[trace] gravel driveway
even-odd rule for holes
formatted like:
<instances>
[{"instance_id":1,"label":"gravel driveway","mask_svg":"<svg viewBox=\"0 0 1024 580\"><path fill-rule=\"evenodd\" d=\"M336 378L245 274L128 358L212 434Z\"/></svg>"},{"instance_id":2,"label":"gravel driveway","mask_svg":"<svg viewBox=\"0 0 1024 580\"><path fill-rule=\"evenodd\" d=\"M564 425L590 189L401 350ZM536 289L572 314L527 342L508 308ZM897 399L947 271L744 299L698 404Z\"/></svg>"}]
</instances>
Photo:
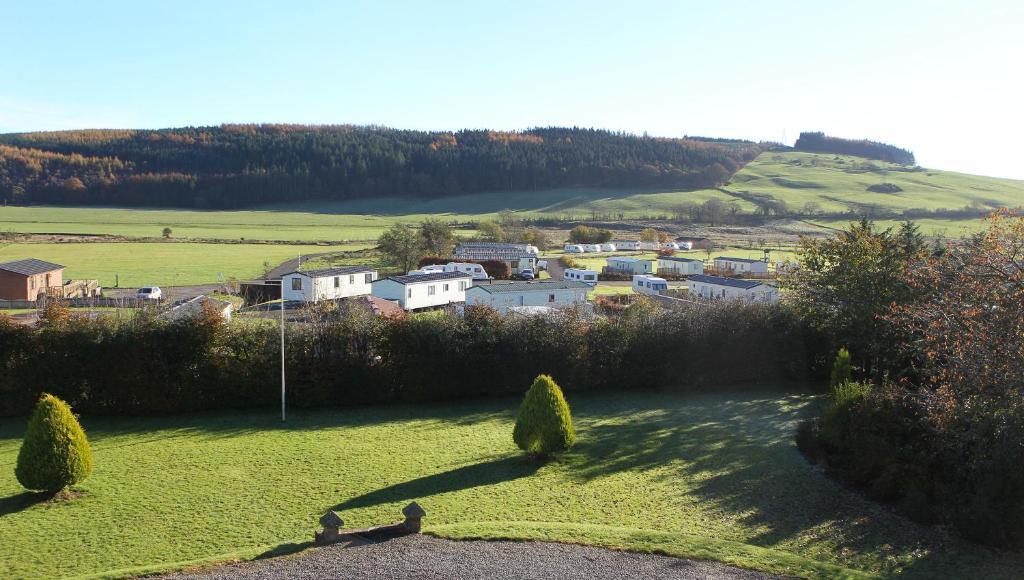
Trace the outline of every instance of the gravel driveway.
<instances>
[{"instance_id":1,"label":"gravel driveway","mask_svg":"<svg viewBox=\"0 0 1024 580\"><path fill-rule=\"evenodd\" d=\"M719 563L679 559L663 556L613 551L600 548L553 543L484 541L452 541L421 535L412 535L380 543L348 547L334 546L309 550L294 556L260 560L204 570L192 574L166 576L178 580L189 578L287 579L310 578L397 579L553 579L608 580L626 578L707 579L768 579L776 576L730 567Z\"/></svg>"}]
</instances>

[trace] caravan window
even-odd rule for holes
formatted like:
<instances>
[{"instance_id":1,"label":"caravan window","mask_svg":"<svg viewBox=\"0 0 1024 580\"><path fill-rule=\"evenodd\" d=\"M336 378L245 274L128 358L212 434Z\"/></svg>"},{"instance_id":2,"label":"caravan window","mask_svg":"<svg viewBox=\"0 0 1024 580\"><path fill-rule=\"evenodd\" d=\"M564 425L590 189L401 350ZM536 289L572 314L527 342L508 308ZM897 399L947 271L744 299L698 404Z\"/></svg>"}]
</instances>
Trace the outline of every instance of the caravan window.
<instances>
[{"instance_id":1,"label":"caravan window","mask_svg":"<svg viewBox=\"0 0 1024 580\"><path fill-rule=\"evenodd\" d=\"M448 292L449 290L449 284L445 283L444 285L443 283L443 290L444 292Z\"/></svg>"},{"instance_id":2,"label":"caravan window","mask_svg":"<svg viewBox=\"0 0 1024 580\"><path fill-rule=\"evenodd\" d=\"M460 281L459 284L459 290L461 291L465 291L466 289L466 284L468 284L464 281Z\"/></svg>"},{"instance_id":3,"label":"caravan window","mask_svg":"<svg viewBox=\"0 0 1024 580\"><path fill-rule=\"evenodd\" d=\"M410 286L407 291L407 297L410 298L412 297L412 289Z\"/></svg>"},{"instance_id":4,"label":"caravan window","mask_svg":"<svg viewBox=\"0 0 1024 580\"><path fill-rule=\"evenodd\" d=\"M550 303L554 303L556 298L555 294L549 294L548 301Z\"/></svg>"},{"instance_id":5,"label":"caravan window","mask_svg":"<svg viewBox=\"0 0 1024 580\"><path fill-rule=\"evenodd\" d=\"M435 295L436 291L436 287L435 285L432 285L428 286L428 293L427 291L428 296L432 296Z\"/></svg>"},{"instance_id":6,"label":"caravan window","mask_svg":"<svg viewBox=\"0 0 1024 580\"><path fill-rule=\"evenodd\" d=\"M368 284L372 283L372 275L371 273L367 273L366 275L365 273L365 283Z\"/></svg>"},{"instance_id":7,"label":"caravan window","mask_svg":"<svg viewBox=\"0 0 1024 580\"><path fill-rule=\"evenodd\" d=\"M354 284L355 277L354 274L353 275L349 275L349 284Z\"/></svg>"},{"instance_id":8,"label":"caravan window","mask_svg":"<svg viewBox=\"0 0 1024 580\"><path fill-rule=\"evenodd\" d=\"M299 277L293 277L291 280L291 289L294 291L302 291L302 279Z\"/></svg>"},{"instance_id":9,"label":"caravan window","mask_svg":"<svg viewBox=\"0 0 1024 580\"><path fill-rule=\"evenodd\" d=\"M334 277L334 286L335 288L339 288L340 286L340 277L336 277L338 276Z\"/></svg>"}]
</instances>

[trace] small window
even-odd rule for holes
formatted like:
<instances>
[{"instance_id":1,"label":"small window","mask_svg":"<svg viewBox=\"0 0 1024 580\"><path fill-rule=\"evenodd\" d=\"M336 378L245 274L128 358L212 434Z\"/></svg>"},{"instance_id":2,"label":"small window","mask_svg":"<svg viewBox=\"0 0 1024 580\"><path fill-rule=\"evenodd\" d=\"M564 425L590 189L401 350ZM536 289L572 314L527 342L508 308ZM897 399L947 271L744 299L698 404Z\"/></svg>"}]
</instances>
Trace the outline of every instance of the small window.
<instances>
[{"instance_id":1,"label":"small window","mask_svg":"<svg viewBox=\"0 0 1024 580\"><path fill-rule=\"evenodd\" d=\"M548 301L550 303L554 303L555 301L555 294L549 294Z\"/></svg>"},{"instance_id":2,"label":"small window","mask_svg":"<svg viewBox=\"0 0 1024 580\"><path fill-rule=\"evenodd\" d=\"M449 285L450 284L446 283L444 284L443 285L443 292L448 292L449 290Z\"/></svg>"},{"instance_id":3,"label":"small window","mask_svg":"<svg viewBox=\"0 0 1024 580\"><path fill-rule=\"evenodd\" d=\"M353 275L349 275L349 278L348 282L350 285L355 283L355 278L354 273Z\"/></svg>"},{"instance_id":4,"label":"small window","mask_svg":"<svg viewBox=\"0 0 1024 580\"><path fill-rule=\"evenodd\" d=\"M435 295L436 291L436 287L435 285L432 285L428 286L428 293L427 291L428 296L432 296Z\"/></svg>"},{"instance_id":5,"label":"small window","mask_svg":"<svg viewBox=\"0 0 1024 580\"><path fill-rule=\"evenodd\" d=\"M369 273L365 274L365 283L368 284L372 283L372 273Z\"/></svg>"},{"instance_id":6,"label":"small window","mask_svg":"<svg viewBox=\"0 0 1024 580\"><path fill-rule=\"evenodd\" d=\"M467 282L463 281L460 281L459 284L459 291L465 291L467 287Z\"/></svg>"},{"instance_id":7,"label":"small window","mask_svg":"<svg viewBox=\"0 0 1024 580\"><path fill-rule=\"evenodd\" d=\"M340 277L336 276L335 278L334 276L334 286L335 288L339 288L340 286Z\"/></svg>"},{"instance_id":8,"label":"small window","mask_svg":"<svg viewBox=\"0 0 1024 580\"><path fill-rule=\"evenodd\" d=\"M291 289L294 291L302 291L302 279L299 277L293 277L291 280Z\"/></svg>"},{"instance_id":9,"label":"small window","mask_svg":"<svg viewBox=\"0 0 1024 580\"><path fill-rule=\"evenodd\" d=\"M410 298L412 297L412 288L409 288L407 291L407 297Z\"/></svg>"}]
</instances>

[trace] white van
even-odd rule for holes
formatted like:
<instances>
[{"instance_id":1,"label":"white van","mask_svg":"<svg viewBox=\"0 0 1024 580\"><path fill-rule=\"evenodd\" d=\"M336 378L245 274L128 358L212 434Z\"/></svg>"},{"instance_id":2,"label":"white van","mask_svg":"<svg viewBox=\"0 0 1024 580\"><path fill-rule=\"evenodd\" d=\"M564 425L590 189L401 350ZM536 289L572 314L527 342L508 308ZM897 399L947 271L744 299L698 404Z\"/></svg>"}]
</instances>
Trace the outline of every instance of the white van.
<instances>
[{"instance_id":1,"label":"white van","mask_svg":"<svg viewBox=\"0 0 1024 580\"><path fill-rule=\"evenodd\" d=\"M480 264L472 263L464 263L452 262L442 267L444 272L454 272L468 274L472 276L474 280L485 280L489 278L488 274Z\"/></svg>"},{"instance_id":2,"label":"white van","mask_svg":"<svg viewBox=\"0 0 1024 580\"><path fill-rule=\"evenodd\" d=\"M575 268L567 268L563 274L563 280L583 282L592 286L596 285L598 281L598 271Z\"/></svg>"},{"instance_id":3,"label":"white van","mask_svg":"<svg viewBox=\"0 0 1024 580\"><path fill-rule=\"evenodd\" d=\"M564 251L567 253L584 253L585 251L583 245L573 244L566 244L564 247Z\"/></svg>"},{"instance_id":4,"label":"white van","mask_svg":"<svg viewBox=\"0 0 1024 580\"><path fill-rule=\"evenodd\" d=\"M660 294L669 288L665 279L649 275L634 275L632 279L632 288L635 293L642 294Z\"/></svg>"}]
</instances>

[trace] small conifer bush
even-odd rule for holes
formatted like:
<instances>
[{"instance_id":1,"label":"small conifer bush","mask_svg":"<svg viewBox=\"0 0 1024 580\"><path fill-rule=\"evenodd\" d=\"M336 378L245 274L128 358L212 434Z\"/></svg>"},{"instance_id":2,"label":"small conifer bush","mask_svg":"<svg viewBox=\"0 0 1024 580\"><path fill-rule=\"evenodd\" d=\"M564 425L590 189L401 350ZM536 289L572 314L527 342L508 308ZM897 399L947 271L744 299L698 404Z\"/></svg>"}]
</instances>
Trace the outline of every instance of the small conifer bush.
<instances>
[{"instance_id":1,"label":"small conifer bush","mask_svg":"<svg viewBox=\"0 0 1024 580\"><path fill-rule=\"evenodd\" d=\"M25 488L55 493L88 477L92 468L92 457L90 445L82 428L68 405L54 395L44 394L39 401L30 419L17 459L15 474L18 480Z\"/></svg>"},{"instance_id":2,"label":"small conifer bush","mask_svg":"<svg viewBox=\"0 0 1024 580\"><path fill-rule=\"evenodd\" d=\"M513 431L513 440L520 449L538 456L548 456L554 453L568 450L575 443L575 434L569 407L560 388L549 375L538 375L523 399Z\"/></svg>"},{"instance_id":3,"label":"small conifer bush","mask_svg":"<svg viewBox=\"0 0 1024 580\"><path fill-rule=\"evenodd\" d=\"M845 348L840 348L834 361L833 367L831 372L830 387L835 388L843 384L852 380L852 372L851 357L849 351Z\"/></svg>"}]
</instances>

